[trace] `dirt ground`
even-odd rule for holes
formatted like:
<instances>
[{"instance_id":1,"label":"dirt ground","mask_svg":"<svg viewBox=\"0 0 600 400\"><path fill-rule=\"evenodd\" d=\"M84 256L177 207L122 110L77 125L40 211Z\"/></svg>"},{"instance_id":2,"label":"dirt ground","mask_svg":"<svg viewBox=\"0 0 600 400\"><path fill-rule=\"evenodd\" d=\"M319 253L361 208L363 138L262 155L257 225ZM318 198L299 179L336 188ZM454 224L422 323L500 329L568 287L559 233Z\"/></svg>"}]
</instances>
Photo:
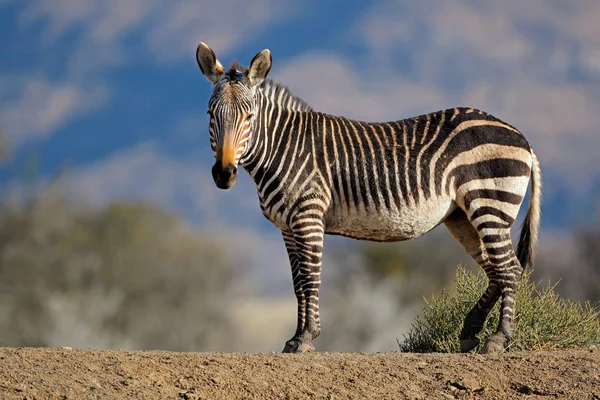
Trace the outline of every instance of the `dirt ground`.
<instances>
[{"instance_id":1,"label":"dirt ground","mask_svg":"<svg viewBox=\"0 0 600 400\"><path fill-rule=\"evenodd\" d=\"M0 399L364 399L510 399L514 398L535 399L559 398L572 399L600 399L600 349L592 349L542 352L510 353L498 355L465 355L382 353L315 353L307 355L224 353L195 353L79 350L56 348L0 348Z\"/></svg>"}]
</instances>

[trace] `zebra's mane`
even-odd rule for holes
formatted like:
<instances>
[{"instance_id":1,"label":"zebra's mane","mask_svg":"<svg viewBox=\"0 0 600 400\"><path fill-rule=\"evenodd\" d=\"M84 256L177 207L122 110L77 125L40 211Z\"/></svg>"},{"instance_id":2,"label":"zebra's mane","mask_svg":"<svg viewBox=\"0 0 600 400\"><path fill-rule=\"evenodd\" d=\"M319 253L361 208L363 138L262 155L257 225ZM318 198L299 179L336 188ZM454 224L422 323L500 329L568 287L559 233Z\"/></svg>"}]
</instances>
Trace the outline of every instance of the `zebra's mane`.
<instances>
[{"instance_id":1,"label":"zebra's mane","mask_svg":"<svg viewBox=\"0 0 600 400\"><path fill-rule=\"evenodd\" d=\"M294 110L305 111L312 111L312 107L307 103L296 95L286 86L276 81L269 79L265 79L259 87L267 97L281 105L286 106L293 105Z\"/></svg>"}]
</instances>

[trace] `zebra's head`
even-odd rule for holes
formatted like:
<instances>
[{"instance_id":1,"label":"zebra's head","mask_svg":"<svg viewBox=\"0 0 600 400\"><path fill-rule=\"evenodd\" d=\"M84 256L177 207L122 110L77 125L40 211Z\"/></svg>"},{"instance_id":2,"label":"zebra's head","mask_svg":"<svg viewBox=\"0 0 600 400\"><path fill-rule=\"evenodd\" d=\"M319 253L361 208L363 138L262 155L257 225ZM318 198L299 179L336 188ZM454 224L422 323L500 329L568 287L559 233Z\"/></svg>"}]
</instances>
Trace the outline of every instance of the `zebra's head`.
<instances>
[{"instance_id":1,"label":"zebra's head","mask_svg":"<svg viewBox=\"0 0 600 400\"><path fill-rule=\"evenodd\" d=\"M208 104L208 113L210 117L209 127L211 148L217 160L212 169L213 178L217 187L226 190L234 185L237 175L237 167L248 146L258 106L256 91L257 86L265 79L270 70L272 62L270 51L266 49L257 54L252 60L247 69L234 62L227 72L217 59L213 50L204 43L200 43L197 49L196 58L201 71L213 84L213 92Z\"/></svg>"}]
</instances>

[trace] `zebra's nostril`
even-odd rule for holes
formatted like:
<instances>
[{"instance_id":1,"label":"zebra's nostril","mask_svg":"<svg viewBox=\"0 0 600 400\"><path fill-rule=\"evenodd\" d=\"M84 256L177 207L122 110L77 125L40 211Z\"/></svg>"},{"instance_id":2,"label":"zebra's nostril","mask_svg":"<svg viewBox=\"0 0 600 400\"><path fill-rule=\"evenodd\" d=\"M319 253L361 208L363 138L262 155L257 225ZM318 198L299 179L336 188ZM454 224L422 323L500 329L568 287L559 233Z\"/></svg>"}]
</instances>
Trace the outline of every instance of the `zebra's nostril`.
<instances>
[{"instance_id":1,"label":"zebra's nostril","mask_svg":"<svg viewBox=\"0 0 600 400\"><path fill-rule=\"evenodd\" d=\"M221 173L222 178L225 180L231 179L233 177L237 174L237 169L236 167L232 165L229 165L222 168Z\"/></svg>"}]
</instances>

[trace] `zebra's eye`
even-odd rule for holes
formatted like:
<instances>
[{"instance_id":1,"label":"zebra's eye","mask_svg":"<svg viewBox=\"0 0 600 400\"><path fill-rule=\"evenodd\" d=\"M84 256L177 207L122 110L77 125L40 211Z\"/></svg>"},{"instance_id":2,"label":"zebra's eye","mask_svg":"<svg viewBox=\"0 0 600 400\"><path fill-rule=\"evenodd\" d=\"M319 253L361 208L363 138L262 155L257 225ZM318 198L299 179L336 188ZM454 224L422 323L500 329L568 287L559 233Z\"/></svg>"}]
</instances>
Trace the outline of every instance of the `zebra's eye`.
<instances>
[{"instance_id":1,"label":"zebra's eye","mask_svg":"<svg viewBox=\"0 0 600 400\"><path fill-rule=\"evenodd\" d=\"M212 119L213 115L213 114L211 110L208 110L207 113Z\"/></svg>"},{"instance_id":2,"label":"zebra's eye","mask_svg":"<svg viewBox=\"0 0 600 400\"><path fill-rule=\"evenodd\" d=\"M254 117L254 114L251 113L246 116L246 120L249 121Z\"/></svg>"}]
</instances>

